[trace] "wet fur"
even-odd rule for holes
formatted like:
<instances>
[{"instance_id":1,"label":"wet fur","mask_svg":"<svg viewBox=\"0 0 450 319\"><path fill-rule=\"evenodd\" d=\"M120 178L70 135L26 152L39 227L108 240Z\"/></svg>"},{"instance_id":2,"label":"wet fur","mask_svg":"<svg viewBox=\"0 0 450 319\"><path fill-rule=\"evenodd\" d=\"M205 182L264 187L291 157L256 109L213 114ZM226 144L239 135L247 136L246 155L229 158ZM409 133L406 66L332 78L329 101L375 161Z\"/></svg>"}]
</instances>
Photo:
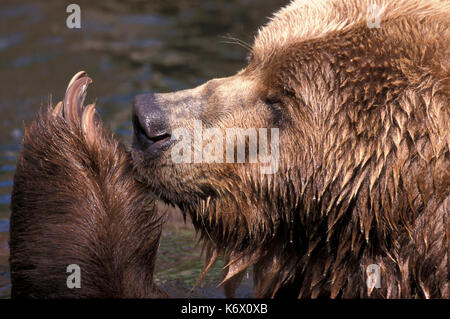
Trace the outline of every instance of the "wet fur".
<instances>
[{"instance_id":1,"label":"wet fur","mask_svg":"<svg viewBox=\"0 0 450 319\"><path fill-rule=\"evenodd\" d=\"M95 119L97 123L89 128L89 135L82 131L79 115L75 113L74 118L66 119L59 113L51 108L39 114L26 130L15 173L11 207L10 255L12 298L143 298L166 296L153 282L153 271L161 230L161 222L155 210L154 203L143 186L135 180L131 160L124 148L101 123L100 118ZM66 282L68 275L66 269L69 264L78 264L81 269L81 289L67 289Z\"/></svg>"},{"instance_id":2,"label":"wet fur","mask_svg":"<svg viewBox=\"0 0 450 319\"><path fill-rule=\"evenodd\" d=\"M205 244L206 250L205 272L219 255L225 255L230 262L224 284L231 297L244 269L254 265L255 297L313 297L450 298L448 269L450 190L450 120L449 97L450 87L449 34L450 6L446 1L380 1L383 11L380 30L367 28L367 4L363 1L334 1L296 1L275 15L272 21L260 31L254 45L252 58L248 66L233 77L213 80L195 89L157 96L157 101L165 108L172 127L191 127L195 118L213 127L280 127L280 169L276 175L261 175L257 164L173 164L168 157L147 161L143 152L135 149L132 154L138 171L147 178L148 184L166 201L177 205L190 215ZM368 289L366 267L377 263L381 268L381 288ZM156 181L151 175L156 172L162 177Z\"/></svg>"}]
</instances>

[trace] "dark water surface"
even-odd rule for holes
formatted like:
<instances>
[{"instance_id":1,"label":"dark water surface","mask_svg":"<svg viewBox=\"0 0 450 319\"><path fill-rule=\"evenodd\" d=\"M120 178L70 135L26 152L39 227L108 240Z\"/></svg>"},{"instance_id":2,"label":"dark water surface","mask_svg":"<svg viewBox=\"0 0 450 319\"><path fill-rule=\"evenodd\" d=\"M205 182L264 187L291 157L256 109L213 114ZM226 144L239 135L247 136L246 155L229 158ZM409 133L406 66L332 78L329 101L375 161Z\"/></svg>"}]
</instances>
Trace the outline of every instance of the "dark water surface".
<instances>
[{"instance_id":1,"label":"dark water surface","mask_svg":"<svg viewBox=\"0 0 450 319\"><path fill-rule=\"evenodd\" d=\"M167 92L195 86L211 78L231 75L244 66L246 50L239 45L226 43L225 36L229 35L251 43L258 28L274 10L286 4L287 0L241 0L207 1L189 0L153 1L75 1L81 8L81 29L67 29L66 24L66 5L71 2L56 0L41 1L1 0L0 5L0 297L9 297L10 289L8 266L8 250L9 206L13 175L23 132L23 123L29 124L41 106L46 104L51 93L53 101L59 101L71 76L81 69L87 71L94 81L88 92L87 102L97 101L97 106L104 120L122 141L129 145L131 138L130 105L134 95L148 91ZM166 230L163 238L157 268L157 279L172 295L180 297L187 295L198 274L202 264L191 226L183 225ZM219 281L220 262L206 280L190 296L212 297L221 295L215 287ZM249 296L252 286L244 283L239 296Z\"/></svg>"}]
</instances>

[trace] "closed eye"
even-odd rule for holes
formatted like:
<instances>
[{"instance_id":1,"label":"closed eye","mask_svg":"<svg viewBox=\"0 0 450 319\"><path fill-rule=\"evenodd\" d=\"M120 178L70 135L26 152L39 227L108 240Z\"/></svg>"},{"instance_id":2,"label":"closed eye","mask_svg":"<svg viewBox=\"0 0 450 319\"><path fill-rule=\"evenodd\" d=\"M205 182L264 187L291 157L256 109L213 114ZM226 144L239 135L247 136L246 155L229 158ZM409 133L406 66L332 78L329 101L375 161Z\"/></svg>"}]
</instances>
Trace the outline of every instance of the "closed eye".
<instances>
[{"instance_id":1,"label":"closed eye","mask_svg":"<svg viewBox=\"0 0 450 319\"><path fill-rule=\"evenodd\" d=\"M281 108L282 102L281 98L280 98L276 96L272 96L270 97L266 97L264 101L265 103L271 107L280 108Z\"/></svg>"},{"instance_id":2,"label":"closed eye","mask_svg":"<svg viewBox=\"0 0 450 319\"><path fill-rule=\"evenodd\" d=\"M282 123L284 117L283 114L283 110L282 106L283 106L282 100L276 97L265 98L264 102L269 108L270 109L273 116L273 121L274 125L276 125L280 126Z\"/></svg>"}]
</instances>

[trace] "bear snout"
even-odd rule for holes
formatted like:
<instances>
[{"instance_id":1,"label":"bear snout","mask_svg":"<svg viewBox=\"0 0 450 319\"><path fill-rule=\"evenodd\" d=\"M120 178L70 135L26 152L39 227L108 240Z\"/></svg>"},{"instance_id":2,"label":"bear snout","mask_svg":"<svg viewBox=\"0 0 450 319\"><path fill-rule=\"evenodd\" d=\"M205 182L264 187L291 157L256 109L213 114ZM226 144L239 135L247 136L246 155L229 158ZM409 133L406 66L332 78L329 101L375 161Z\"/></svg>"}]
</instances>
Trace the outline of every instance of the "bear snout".
<instances>
[{"instance_id":1,"label":"bear snout","mask_svg":"<svg viewBox=\"0 0 450 319\"><path fill-rule=\"evenodd\" d=\"M171 144L171 132L167 116L155 98L153 93L137 95L133 102L132 118L134 134L134 148L144 153L146 158L151 159L157 157L167 150Z\"/></svg>"}]
</instances>

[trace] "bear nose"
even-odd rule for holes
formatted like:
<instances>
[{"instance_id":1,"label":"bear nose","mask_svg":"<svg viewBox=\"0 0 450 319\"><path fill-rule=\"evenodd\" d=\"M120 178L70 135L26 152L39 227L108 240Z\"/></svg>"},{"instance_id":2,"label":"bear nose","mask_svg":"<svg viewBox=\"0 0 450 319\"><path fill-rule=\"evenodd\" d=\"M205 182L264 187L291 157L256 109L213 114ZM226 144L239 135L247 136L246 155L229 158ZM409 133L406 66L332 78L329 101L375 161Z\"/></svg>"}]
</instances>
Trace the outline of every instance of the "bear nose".
<instances>
[{"instance_id":1,"label":"bear nose","mask_svg":"<svg viewBox=\"0 0 450 319\"><path fill-rule=\"evenodd\" d=\"M137 147L144 151L148 157L155 157L161 154L163 150L167 149L171 142L171 136L167 118L156 98L154 93L137 95L134 99L133 104L132 118L134 133L134 141L135 147Z\"/></svg>"}]
</instances>

